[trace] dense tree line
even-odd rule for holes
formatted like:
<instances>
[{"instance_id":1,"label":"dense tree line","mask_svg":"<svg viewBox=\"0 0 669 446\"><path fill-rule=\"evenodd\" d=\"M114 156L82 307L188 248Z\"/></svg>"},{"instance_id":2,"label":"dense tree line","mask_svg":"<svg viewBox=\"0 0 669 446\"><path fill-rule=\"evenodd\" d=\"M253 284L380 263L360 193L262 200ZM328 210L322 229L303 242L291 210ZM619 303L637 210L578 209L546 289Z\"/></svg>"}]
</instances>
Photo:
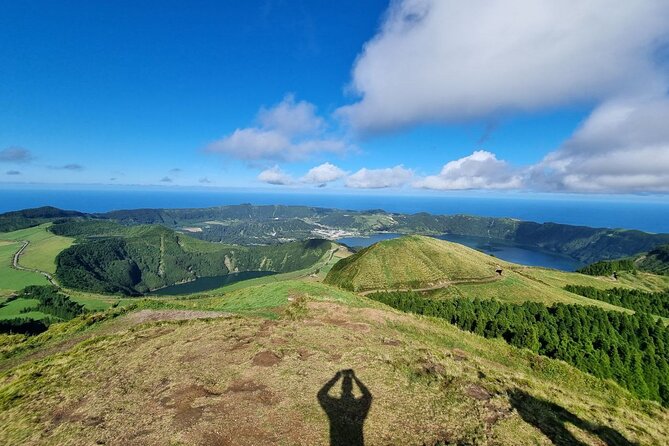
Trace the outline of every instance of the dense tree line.
<instances>
[{"instance_id":1,"label":"dense tree line","mask_svg":"<svg viewBox=\"0 0 669 446\"><path fill-rule=\"evenodd\" d=\"M0 306L6 305L10 302L19 299L34 300L38 301L37 306L32 305L21 310L20 313L29 313L35 311L50 315L39 320L28 317L16 317L9 319L0 320L0 333L19 333L31 335L38 334L47 330L48 326L54 322L73 319L79 315L86 312L84 306L71 300L67 295L61 293L57 287L53 286L30 286L25 288L20 292L4 301Z\"/></svg>"},{"instance_id":2,"label":"dense tree line","mask_svg":"<svg viewBox=\"0 0 669 446\"><path fill-rule=\"evenodd\" d=\"M27 311L39 311L43 313L48 314L62 320L69 320L74 318L86 311L83 305L71 300L67 295L60 293L58 288L54 286L30 286L23 289L18 297L28 299L35 299L39 301L37 308L28 308Z\"/></svg>"},{"instance_id":3,"label":"dense tree line","mask_svg":"<svg viewBox=\"0 0 669 446\"><path fill-rule=\"evenodd\" d=\"M669 330L661 321L657 321L645 314L632 315L588 306L559 304L549 307L539 303L527 302L521 305L508 304L493 300L465 299L435 300L426 298L414 292L373 293L372 298L398 309L408 312L442 318L461 328L489 338L502 338L514 346L525 348L546 356L563 360L582 370L604 379L613 379L640 398L656 400L669 407Z\"/></svg>"},{"instance_id":4,"label":"dense tree line","mask_svg":"<svg viewBox=\"0 0 669 446\"><path fill-rule=\"evenodd\" d=\"M657 292L646 292L634 289L615 288L606 290L602 290L587 286L567 285L565 290L588 298L606 302L615 305L630 309L639 312L654 314L665 317L669 317L669 291Z\"/></svg>"},{"instance_id":5,"label":"dense tree line","mask_svg":"<svg viewBox=\"0 0 669 446\"><path fill-rule=\"evenodd\" d=\"M621 259L617 260L600 261L589 265L576 271L583 274L595 276L610 276L617 272L628 271L636 271L634 260L630 259Z\"/></svg>"},{"instance_id":6,"label":"dense tree line","mask_svg":"<svg viewBox=\"0 0 669 446\"><path fill-rule=\"evenodd\" d=\"M47 330L49 321L39 320L34 320L36 319L21 317L23 318L16 318L0 320L0 333L35 335L41 333Z\"/></svg>"}]
</instances>

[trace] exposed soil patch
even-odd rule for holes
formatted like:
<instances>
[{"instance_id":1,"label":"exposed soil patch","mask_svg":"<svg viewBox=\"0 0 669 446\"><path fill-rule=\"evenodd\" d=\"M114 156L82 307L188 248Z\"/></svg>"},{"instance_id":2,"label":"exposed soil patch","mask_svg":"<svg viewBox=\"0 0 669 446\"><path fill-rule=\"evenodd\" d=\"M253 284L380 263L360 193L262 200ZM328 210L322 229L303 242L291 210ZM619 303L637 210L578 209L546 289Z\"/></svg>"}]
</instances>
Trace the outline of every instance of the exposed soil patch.
<instances>
[{"instance_id":1,"label":"exposed soil patch","mask_svg":"<svg viewBox=\"0 0 669 446\"><path fill-rule=\"evenodd\" d=\"M240 394L245 399L252 401L257 401L265 405L273 405L278 403L279 399L272 391L268 389L266 385L257 383L252 380L241 380L233 382L227 389L226 393Z\"/></svg>"},{"instance_id":2,"label":"exposed soil patch","mask_svg":"<svg viewBox=\"0 0 669 446\"><path fill-rule=\"evenodd\" d=\"M307 360L309 357L314 355L315 353L316 352L312 352L304 348L300 348L297 352L300 360Z\"/></svg>"},{"instance_id":3,"label":"exposed soil patch","mask_svg":"<svg viewBox=\"0 0 669 446\"><path fill-rule=\"evenodd\" d=\"M210 311L173 310L150 310L142 310L128 314L128 315L124 317L135 324L158 321L172 321L198 319L225 317L230 315L225 313Z\"/></svg>"},{"instance_id":4,"label":"exposed soil patch","mask_svg":"<svg viewBox=\"0 0 669 446\"><path fill-rule=\"evenodd\" d=\"M257 336L264 337L269 335L277 324L277 322L270 320L265 320L261 325L259 330L257 334Z\"/></svg>"},{"instance_id":5,"label":"exposed soil patch","mask_svg":"<svg viewBox=\"0 0 669 446\"><path fill-rule=\"evenodd\" d=\"M453 359L457 361L464 361L468 359L468 357L467 353L459 349L456 348L452 350Z\"/></svg>"},{"instance_id":6,"label":"exposed soil patch","mask_svg":"<svg viewBox=\"0 0 669 446\"><path fill-rule=\"evenodd\" d=\"M474 399L481 401L486 401L491 400L492 396L488 390L481 386L476 384L472 384L466 388L465 394Z\"/></svg>"},{"instance_id":7,"label":"exposed soil patch","mask_svg":"<svg viewBox=\"0 0 669 446\"><path fill-rule=\"evenodd\" d=\"M428 360L422 364L421 368L423 373L427 375L436 376L444 376L446 373L446 369L442 364L436 363Z\"/></svg>"},{"instance_id":8,"label":"exposed soil patch","mask_svg":"<svg viewBox=\"0 0 669 446\"><path fill-rule=\"evenodd\" d=\"M165 397L160 400L161 405L166 408L174 408L175 412L173 420L174 424L180 428L185 428L194 424L201 418L206 406L200 405L194 405L197 399L201 398L217 396L221 394L207 389L203 386L199 385L191 385L177 389L173 392L170 397Z\"/></svg>"},{"instance_id":9,"label":"exposed soil patch","mask_svg":"<svg viewBox=\"0 0 669 446\"><path fill-rule=\"evenodd\" d=\"M244 349L250 346L253 341L253 337L248 337L244 338L238 338L237 342L235 342L229 349L230 351L241 350L239 349Z\"/></svg>"},{"instance_id":10,"label":"exposed soil patch","mask_svg":"<svg viewBox=\"0 0 669 446\"><path fill-rule=\"evenodd\" d=\"M279 363L283 359L273 352L269 351L262 351L254 356L253 360L253 364L257 366L266 367L270 367Z\"/></svg>"}]
</instances>

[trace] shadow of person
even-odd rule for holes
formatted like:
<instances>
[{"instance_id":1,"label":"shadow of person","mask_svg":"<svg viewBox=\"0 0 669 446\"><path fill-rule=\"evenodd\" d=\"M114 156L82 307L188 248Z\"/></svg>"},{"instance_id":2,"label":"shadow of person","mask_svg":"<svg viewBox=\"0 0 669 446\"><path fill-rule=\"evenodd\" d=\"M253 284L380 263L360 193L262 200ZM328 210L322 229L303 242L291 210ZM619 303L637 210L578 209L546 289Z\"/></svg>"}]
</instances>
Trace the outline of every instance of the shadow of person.
<instances>
[{"instance_id":1,"label":"shadow of person","mask_svg":"<svg viewBox=\"0 0 669 446\"><path fill-rule=\"evenodd\" d=\"M317 398L321 407L326 413L329 419L330 427L330 446L364 446L363 426L372 402L372 395L365 385L357 377L352 369L337 372L317 393ZM341 396L337 398L329 395L330 391L340 379L342 380L341 389ZM356 384L362 396L357 399L353 393L353 383Z\"/></svg>"},{"instance_id":2,"label":"shadow of person","mask_svg":"<svg viewBox=\"0 0 669 446\"><path fill-rule=\"evenodd\" d=\"M631 442L618 432L611 428L583 420L571 412L560 406L551 402L537 398L519 389L513 389L509 394L511 404L518 412L522 419L536 427L557 446L586 445L582 441L578 440L567 427L567 423L598 437L606 446L636 446L636 443Z\"/></svg>"}]
</instances>

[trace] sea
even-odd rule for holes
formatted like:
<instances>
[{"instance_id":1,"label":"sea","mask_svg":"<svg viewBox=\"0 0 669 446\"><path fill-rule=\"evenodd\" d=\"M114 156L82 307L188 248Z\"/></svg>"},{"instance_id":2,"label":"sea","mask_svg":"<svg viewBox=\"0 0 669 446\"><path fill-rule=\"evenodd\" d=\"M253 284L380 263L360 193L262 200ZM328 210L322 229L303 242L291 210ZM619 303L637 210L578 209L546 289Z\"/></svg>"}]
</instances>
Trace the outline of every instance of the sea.
<instances>
[{"instance_id":1,"label":"sea","mask_svg":"<svg viewBox=\"0 0 669 446\"><path fill-rule=\"evenodd\" d=\"M189 190L162 188L158 189L98 189L21 187L0 185L0 212L4 212L47 205L85 212L104 212L112 210L144 208L193 208L248 203L260 205L267 204L303 205L353 210L366 210L379 209L399 213L464 214L495 217L508 217L527 221L550 222L597 227L636 229L648 232L669 233L669 196L636 196L626 197L562 195L525 195L515 194L492 196L468 194L455 195L447 194L408 195L339 193L327 192L311 193L260 191L238 189L224 190Z\"/></svg>"}]
</instances>

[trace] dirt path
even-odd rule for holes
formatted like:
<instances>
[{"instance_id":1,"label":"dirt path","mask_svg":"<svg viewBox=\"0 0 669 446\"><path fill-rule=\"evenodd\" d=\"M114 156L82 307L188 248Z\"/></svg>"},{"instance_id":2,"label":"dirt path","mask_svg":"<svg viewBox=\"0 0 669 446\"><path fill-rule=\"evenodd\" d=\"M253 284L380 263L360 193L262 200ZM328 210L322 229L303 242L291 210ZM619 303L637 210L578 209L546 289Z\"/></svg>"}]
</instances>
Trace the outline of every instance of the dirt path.
<instances>
[{"instance_id":1,"label":"dirt path","mask_svg":"<svg viewBox=\"0 0 669 446\"><path fill-rule=\"evenodd\" d=\"M408 288L382 289L375 289L358 292L359 295L365 296L369 294L380 292L398 292L413 291L417 292L430 291L446 288L452 285L467 284L481 284L495 282L503 277L499 275L492 276L478 279L455 280L442 282L432 286L420 288Z\"/></svg>"},{"instance_id":2,"label":"dirt path","mask_svg":"<svg viewBox=\"0 0 669 446\"><path fill-rule=\"evenodd\" d=\"M55 279L50 273L36 269L28 268L21 266L19 262L21 256L30 244L30 242L26 240L22 241L22 245L19 249L14 255L12 265L13 268L17 270L26 271L37 273L42 275L48 280L50 284L59 287L59 285Z\"/></svg>"}]
</instances>

